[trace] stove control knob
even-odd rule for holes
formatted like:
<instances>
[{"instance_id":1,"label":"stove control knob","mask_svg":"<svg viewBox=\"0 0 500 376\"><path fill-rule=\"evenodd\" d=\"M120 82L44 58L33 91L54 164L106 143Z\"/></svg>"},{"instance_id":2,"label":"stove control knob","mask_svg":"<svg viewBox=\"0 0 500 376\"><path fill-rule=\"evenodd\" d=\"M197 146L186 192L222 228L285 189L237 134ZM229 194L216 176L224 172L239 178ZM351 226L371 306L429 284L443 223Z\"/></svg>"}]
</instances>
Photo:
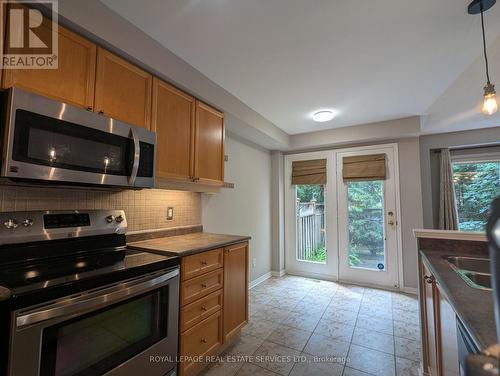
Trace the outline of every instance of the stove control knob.
<instances>
[{"instance_id":1,"label":"stove control knob","mask_svg":"<svg viewBox=\"0 0 500 376\"><path fill-rule=\"evenodd\" d=\"M4 224L5 228L10 229L14 229L18 227L18 222L14 219L9 219L4 222Z\"/></svg>"},{"instance_id":2,"label":"stove control knob","mask_svg":"<svg viewBox=\"0 0 500 376\"><path fill-rule=\"evenodd\" d=\"M33 225L34 222L33 221L31 218L27 218L22 221L22 225L25 227L29 227Z\"/></svg>"},{"instance_id":3,"label":"stove control knob","mask_svg":"<svg viewBox=\"0 0 500 376\"><path fill-rule=\"evenodd\" d=\"M116 218L112 215L110 215L105 218L105 219L107 223L112 223L115 219Z\"/></svg>"},{"instance_id":4,"label":"stove control knob","mask_svg":"<svg viewBox=\"0 0 500 376\"><path fill-rule=\"evenodd\" d=\"M116 222L119 223L123 222L124 218L122 215L120 215L116 217Z\"/></svg>"}]
</instances>

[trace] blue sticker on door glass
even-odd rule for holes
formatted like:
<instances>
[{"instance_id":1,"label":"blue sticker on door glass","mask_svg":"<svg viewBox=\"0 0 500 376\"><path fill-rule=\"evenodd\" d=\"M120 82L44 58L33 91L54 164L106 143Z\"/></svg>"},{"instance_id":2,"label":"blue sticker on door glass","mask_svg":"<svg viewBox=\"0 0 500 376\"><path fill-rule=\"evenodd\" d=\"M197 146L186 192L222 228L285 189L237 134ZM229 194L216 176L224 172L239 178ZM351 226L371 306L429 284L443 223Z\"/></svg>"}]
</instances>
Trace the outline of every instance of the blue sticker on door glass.
<instances>
[{"instance_id":1,"label":"blue sticker on door glass","mask_svg":"<svg viewBox=\"0 0 500 376\"><path fill-rule=\"evenodd\" d=\"M384 264L382 263L378 263L377 267L378 267L379 270L383 270L384 268Z\"/></svg>"}]
</instances>

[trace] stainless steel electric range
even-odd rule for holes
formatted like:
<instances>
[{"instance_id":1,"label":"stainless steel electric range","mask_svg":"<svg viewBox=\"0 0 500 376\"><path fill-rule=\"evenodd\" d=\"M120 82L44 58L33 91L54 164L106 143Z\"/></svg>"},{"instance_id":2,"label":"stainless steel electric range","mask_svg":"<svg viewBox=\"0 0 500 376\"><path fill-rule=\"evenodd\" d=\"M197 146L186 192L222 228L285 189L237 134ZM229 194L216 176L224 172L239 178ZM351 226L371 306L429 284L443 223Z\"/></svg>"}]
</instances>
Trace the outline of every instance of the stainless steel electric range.
<instances>
[{"instance_id":1,"label":"stainless steel electric range","mask_svg":"<svg viewBox=\"0 0 500 376\"><path fill-rule=\"evenodd\" d=\"M90 211L61 211L0 213L0 357L0 365L6 365L0 372L9 376L138 375L175 375L176 364L178 328L179 259L127 249L125 236L127 222L123 211L109 210Z\"/></svg>"}]
</instances>

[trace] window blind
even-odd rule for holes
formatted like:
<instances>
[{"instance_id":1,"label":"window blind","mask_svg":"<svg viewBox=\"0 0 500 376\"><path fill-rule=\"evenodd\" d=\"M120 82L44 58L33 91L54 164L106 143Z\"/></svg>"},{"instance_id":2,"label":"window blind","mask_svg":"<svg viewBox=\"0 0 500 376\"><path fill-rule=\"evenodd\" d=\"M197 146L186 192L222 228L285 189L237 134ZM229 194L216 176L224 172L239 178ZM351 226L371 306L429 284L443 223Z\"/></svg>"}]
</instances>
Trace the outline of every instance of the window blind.
<instances>
[{"instance_id":1,"label":"window blind","mask_svg":"<svg viewBox=\"0 0 500 376\"><path fill-rule=\"evenodd\" d=\"M374 154L372 155L367 155L347 157L343 157L343 180L346 181L369 180L386 180L386 154Z\"/></svg>"},{"instance_id":2,"label":"window blind","mask_svg":"<svg viewBox=\"0 0 500 376\"><path fill-rule=\"evenodd\" d=\"M326 172L326 159L314 159L316 160L292 161L292 172L291 185L317 185L326 184L327 179Z\"/></svg>"}]
</instances>

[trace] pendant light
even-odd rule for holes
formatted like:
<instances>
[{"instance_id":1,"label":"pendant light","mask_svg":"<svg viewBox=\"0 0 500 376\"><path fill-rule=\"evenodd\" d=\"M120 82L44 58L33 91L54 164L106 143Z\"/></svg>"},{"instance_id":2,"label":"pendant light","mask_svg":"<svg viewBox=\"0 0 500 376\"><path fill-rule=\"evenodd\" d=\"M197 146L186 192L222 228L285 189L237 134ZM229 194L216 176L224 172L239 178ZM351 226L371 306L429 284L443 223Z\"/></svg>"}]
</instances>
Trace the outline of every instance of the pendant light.
<instances>
[{"instance_id":1,"label":"pendant light","mask_svg":"<svg viewBox=\"0 0 500 376\"><path fill-rule=\"evenodd\" d=\"M483 41L483 49L485 61L486 74L487 82L484 88L484 100L482 110L484 114L491 115L497 112L498 106L496 98L495 86L490 82L488 60L487 54L485 37L484 18L483 13L491 8L496 2L496 0L474 0L469 4L468 9L468 13L473 15L476 14L480 14L481 16L482 37Z\"/></svg>"}]
</instances>

